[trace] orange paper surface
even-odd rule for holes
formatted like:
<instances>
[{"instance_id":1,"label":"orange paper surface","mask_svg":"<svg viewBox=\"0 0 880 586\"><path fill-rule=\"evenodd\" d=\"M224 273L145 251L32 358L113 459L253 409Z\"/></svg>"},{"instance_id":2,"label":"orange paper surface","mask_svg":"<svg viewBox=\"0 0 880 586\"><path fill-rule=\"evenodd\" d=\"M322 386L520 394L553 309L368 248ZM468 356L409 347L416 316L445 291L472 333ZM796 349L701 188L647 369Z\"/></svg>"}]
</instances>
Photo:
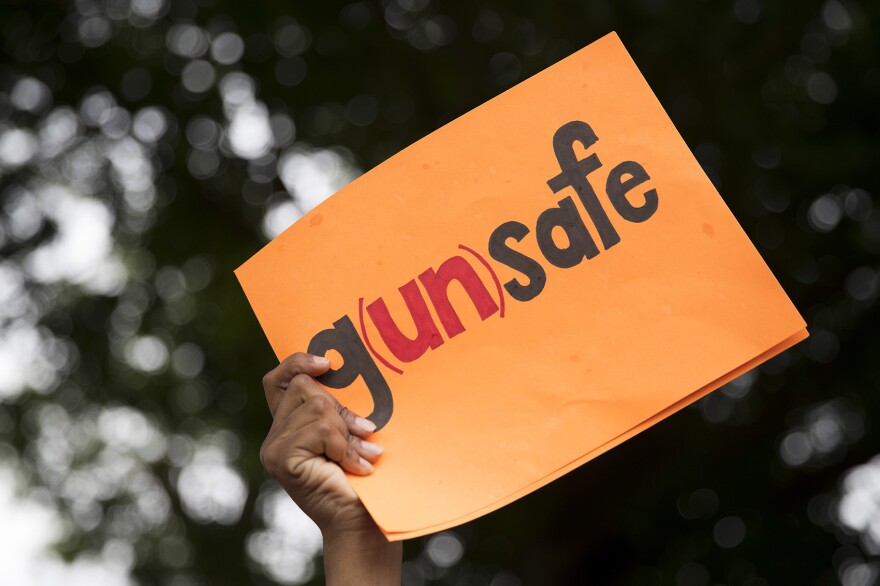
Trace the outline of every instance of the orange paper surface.
<instances>
[{"instance_id":1,"label":"orange paper surface","mask_svg":"<svg viewBox=\"0 0 880 586\"><path fill-rule=\"evenodd\" d=\"M386 450L373 476L348 478L388 539L402 539L434 532L475 518L523 496L611 448L807 336L805 324L687 148L616 35L610 34L429 135L350 184L299 220L235 272L278 358L307 349L321 331L341 332L340 319L348 317L367 358L387 385L394 407L374 410L375 386L361 376L341 388L329 388L340 402L385 424L374 437ZM521 299L538 281L489 243L499 227L513 221L523 226L518 236L501 239L507 248L536 262L544 273L544 287L529 300ZM418 307L423 307L424 343L387 341L391 329L382 323L380 299L403 338L416 338ZM604 235L587 207L590 188L618 239ZM334 369L354 368L356 362L330 351ZM443 278L469 273L474 293L468 294L462 280ZM406 291L417 310L412 314L403 300ZM556 219L567 226L542 231ZM579 240L585 230L596 250ZM584 140L585 126L597 140Z\"/></svg>"}]
</instances>

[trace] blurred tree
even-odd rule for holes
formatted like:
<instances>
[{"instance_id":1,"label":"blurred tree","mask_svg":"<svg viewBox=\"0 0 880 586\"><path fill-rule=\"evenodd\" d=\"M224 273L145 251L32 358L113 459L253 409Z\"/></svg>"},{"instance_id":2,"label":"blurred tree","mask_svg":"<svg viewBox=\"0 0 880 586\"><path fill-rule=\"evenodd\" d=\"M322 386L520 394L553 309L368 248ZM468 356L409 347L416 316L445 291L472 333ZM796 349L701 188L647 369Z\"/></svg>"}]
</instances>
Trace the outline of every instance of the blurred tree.
<instances>
[{"instance_id":1,"label":"blurred tree","mask_svg":"<svg viewBox=\"0 0 880 586\"><path fill-rule=\"evenodd\" d=\"M405 574L407 584L821 584L872 584L880 574L880 464L868 460L877 452L878 320L880 73L876 3L850 0L782 4L751 0L717 3L666 0L442 3L432 0L237 4L220 0L78 0L71 2L8 0L0 8L3 59L0 63L0 501L5 520L0 533L0 583L219 584L320 583L319 535L260 470L257 452L269 423L258 380L275 362L231 270L317 202L415 140L613 29L617 30L686 140L811 326L811 340L535 494L469 525L407 544Z\"/></svg>"}]
</instances>

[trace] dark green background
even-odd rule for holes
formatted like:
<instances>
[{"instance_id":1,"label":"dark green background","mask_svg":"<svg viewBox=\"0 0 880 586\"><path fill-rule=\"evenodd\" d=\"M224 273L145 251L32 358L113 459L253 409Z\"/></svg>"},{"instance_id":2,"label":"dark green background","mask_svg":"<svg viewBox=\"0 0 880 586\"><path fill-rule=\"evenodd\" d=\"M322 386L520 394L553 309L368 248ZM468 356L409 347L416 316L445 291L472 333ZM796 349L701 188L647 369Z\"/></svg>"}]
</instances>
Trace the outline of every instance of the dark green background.
<instances>
[{"instance_id":1,"label":"dark green background","mask_svg":"<svg viewBox=\"0 0 880 586\"><path fill-rule=\"evenodd\" d=\"M148 466L171 496L173 532L191 545L182 563L169 564L155 549L167 526L140 538L133 574L142 584L172 584L176 576L197 584L270 584L244 551L245 538L260 522L253 508L258 488L266 479L256 455L269 423L259 381L275 360L231 272L266 242L259 226L266 208L288 198L280 181L254 182L246 160L220 152L217 170L197 180L186 165L192 149L184 129L196 115L225 122L217 87L196 94L181 87L181 71L189 59L170 53L164 40L173 23L192 22L215 36L234 31L246 41L246 51L239 63L215 66L218 74L240 69L257 80L256 96L273 113L288 113L297 127L295 146L334 148L364 172L433 130L612 30L617 31L672 120L810 326L812 338L760 369L753 381L715 393L534 494L454 531L467 546L461 561L441 571L424 554L426 538L406 543L406 574L411 584L563 584L620 584L733 585L873 583L872 574L846 570L877 558L869 542L844 527L836 512L846 471L870 460L878 451L877 255L880 251L880 215L876 200L880 154L880 51L877 2L847 0L818 2L640 0L567 2L314 2L171 0L157 18L134 24L126 1L6 1L1 6L0 121L19 128L35 128L50 111L24 112L10 104L10 91L24 75L40 79L51 89L53 106L78 107L84 96L103 87L129 112L157 104L169 113L170 127L151 151L157 196L148 228L133 229L115 215L115 247L149 300L138 331L158 334L170 345L197 343L206 357L194 406L180 403L181 383L169 369L147 377L118 359L108 324L125 291L97 296L77 284L27 282L28 290L42 300L38 322L79 349L50 389L0 400L0 437L6 458L22 462L32 487L47 484L33 455L44 404L59 403L74 419L105 403L130 405L148 414L165 433L196 437L210 429L234 430L242 446L234 464L249 481L249 499L239 522L199 524L184 513L176 496L173 466L164 458ZM14 189L40 178L53 160L0 171L0 216L8 236L0 242L0 258L16 264L54 237L51 220L25 239L9 238ZM211 267L212 280L196 295L190 319L177 320L155 290L155 270L195 258ZM279 27L292 22L305 28L303 47L288 49L287 67L306 74L282 84L275 75L281 56L272 41ZM69 558L101 549L111 530L104 521L91 530L74 529L58 549ZM831 446L794 466L783 459L783 438L798 430ZM91 194L120 215L122 192L109 170ZM722 547L712 535L727 516L742 520L746 536L732 548ZM105 40L83 42L77 27L96 14L110 24ZM64 515L70 503L56 494L52 498ZM102 130L83 124L82 141ZM90 457L82 453L71 463L71 470ZM820 435L836 424L837 436Z\"/></svg>"}]
</instances>

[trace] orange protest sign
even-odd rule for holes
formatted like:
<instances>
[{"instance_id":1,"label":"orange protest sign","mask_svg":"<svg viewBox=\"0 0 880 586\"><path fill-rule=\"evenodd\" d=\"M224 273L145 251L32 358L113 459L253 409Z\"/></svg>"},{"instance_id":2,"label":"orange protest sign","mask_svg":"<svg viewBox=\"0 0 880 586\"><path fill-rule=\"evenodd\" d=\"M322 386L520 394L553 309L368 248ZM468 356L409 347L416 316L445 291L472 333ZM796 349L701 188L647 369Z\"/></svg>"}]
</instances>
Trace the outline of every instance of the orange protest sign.
<instances>
[{"instance_id":1,"label":"orange protest sign","mask_svg":"<svg viewBox=\"0 0 880 586\"><path fill-rule=\"evenodd\" d=\"M807 336L805 324L687 148L615 34L609 35L429 135L350 184L305 216L235 271L278 358L303 350L330 356L333 370L319 379L343 403L381 426L375 437L386 451L371 477L349 477L360 498L390 540L431 533L483 515L541 486L621 442Z\"/></svg>"}]
</instances>

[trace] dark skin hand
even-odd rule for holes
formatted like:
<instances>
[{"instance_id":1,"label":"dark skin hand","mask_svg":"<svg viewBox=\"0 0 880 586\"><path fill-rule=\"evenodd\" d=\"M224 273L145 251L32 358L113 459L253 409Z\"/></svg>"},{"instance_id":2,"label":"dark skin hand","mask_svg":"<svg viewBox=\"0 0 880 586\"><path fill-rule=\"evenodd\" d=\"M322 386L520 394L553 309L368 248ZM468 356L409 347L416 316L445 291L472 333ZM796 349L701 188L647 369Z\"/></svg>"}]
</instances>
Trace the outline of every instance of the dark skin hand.
<instances>
[{"instance_id":1,"label":"dark skin hand","mask_svg":"<svg viewBox=\"0 0 880 586\"><path fill-rule=\"evenodd\" d=\"M370 474L383 449L367 439L375 429L375 425L342 406L313 378L329 370L329 361L325 358L297 352L264 376L263 385L267 401L274 420L260 453L262 464L297 504L321 529L324 539L324 566L328 585L361 584L400 584L402 550L399 542L388 542L368 513L347 480L344 471L358 475Z\"/></svg>"}]
</instances>

